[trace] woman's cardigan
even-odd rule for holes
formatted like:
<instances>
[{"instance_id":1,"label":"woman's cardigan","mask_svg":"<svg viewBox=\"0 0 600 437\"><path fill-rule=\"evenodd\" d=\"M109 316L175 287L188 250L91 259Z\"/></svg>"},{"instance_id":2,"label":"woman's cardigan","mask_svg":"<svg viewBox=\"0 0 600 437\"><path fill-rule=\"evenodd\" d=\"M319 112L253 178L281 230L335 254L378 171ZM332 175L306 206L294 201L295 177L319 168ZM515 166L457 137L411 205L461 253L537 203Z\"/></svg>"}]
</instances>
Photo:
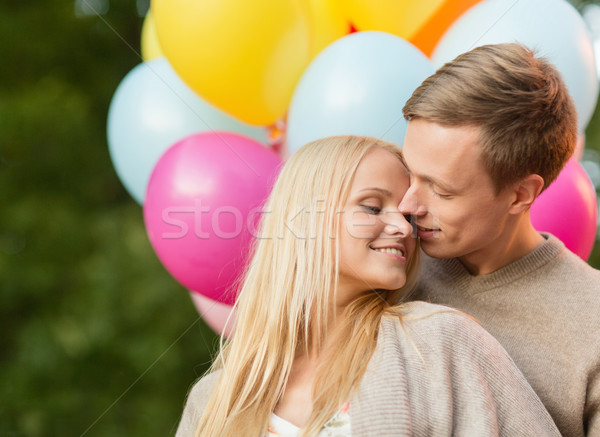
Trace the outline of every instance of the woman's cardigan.
<instances>
[{"instance_id":1,"label":"woman's cardigan","mask_svg":"<svg viewBox=\"0 0 600 437\"><path fill-rule=\"evenodd\" d=\"M492 436L560 436L554 422L529 384L500 344L475 321L468 316L450 308L423 302L405 303L405 314L401 320L384 315L381 321L376 348L357 391L351 400L349 412L352 436L475 436L479 437ZM210 394L218 379L218 373L212 373L199 380L189 393L176 437L195 437L198 422Z\"/></svg>"}]
</instances>

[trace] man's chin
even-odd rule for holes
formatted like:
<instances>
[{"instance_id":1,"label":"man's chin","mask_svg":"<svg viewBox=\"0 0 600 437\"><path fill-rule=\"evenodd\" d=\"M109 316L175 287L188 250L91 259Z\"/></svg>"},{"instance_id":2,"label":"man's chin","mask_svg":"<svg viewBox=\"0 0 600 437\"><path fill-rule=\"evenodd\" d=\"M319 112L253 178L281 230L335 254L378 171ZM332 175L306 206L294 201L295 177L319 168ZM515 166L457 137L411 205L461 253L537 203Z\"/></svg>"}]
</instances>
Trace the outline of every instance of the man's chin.
<instances>
[{"instance_id":1,"label":"man's chin","mask_svg":"<svg viewBox=\"0 0 600 437\"><path fill-rule=\"evenodd\" d=\"M430 239L428 240L421 240L420 246L423 252L430 257L440 259L453 258L457 255L447 250L447 246L438 240Z\"/></svg>"}]
</instances>

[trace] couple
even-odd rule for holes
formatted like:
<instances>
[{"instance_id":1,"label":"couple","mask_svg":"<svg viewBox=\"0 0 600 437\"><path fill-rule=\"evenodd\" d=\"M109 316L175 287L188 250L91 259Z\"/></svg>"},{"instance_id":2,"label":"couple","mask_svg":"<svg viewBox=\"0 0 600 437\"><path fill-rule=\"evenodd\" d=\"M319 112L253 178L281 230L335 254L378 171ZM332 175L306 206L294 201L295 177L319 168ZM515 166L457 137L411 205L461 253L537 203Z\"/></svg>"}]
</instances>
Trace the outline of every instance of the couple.
<instances>
[{"instance_id":1,"label":"couple","mask_svg":"<svg viewBox=\"0 0 600 437\"><path fill-rule=\"evenodd\" d=\"M553 181L573 151L577 133L575 108L556 69L518 44L480 46L442 67L416 90L403 109L408 128L402 152L391 144L371 138L343 136L316 140L292 155L283 168L271 194L256 245L239 293L235 330L214 361L212 372L195 384L188 398L176 436L345 436L448 436L600 436L600 274L567 250L554 236L537 234L530 223L529 208L537 195ZM293 232L287 221L294 216Z\"/></svg>"}]
</instances>

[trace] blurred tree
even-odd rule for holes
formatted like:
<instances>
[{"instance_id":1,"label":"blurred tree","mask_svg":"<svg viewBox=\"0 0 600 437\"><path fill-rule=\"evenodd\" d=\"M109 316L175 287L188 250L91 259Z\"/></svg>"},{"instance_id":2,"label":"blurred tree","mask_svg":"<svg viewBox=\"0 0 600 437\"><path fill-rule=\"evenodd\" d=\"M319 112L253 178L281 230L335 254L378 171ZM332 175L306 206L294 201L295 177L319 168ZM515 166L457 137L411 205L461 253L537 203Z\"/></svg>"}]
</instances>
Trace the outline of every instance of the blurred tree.
<instances>
[{"instance_id":1,"label":"blurred tree","mask_svg":"<svg viewBox=\"0 0 600 437\"><path fill-rule=\"evenodd\" d=\"M5 0L0 3L0 59L0 245L0 378L0 435L23 436L84 435L94 436L169 435L177 424L189 384L207 368L216 337L199 318L185 290L176 283L157 260L145 234L141 209L124 191L110 163L105 134L107 109L115 89L128 71L140 61L136 53L142 23L134 1L111 1L105 16L76 16L74 0L47 0L29 1Z\"/></svg>"},{"instance_id":2,"label":"blurred tree","mask_svg":"<svg viewBox=\"0 0 600 437\"><path fill-rule=\"evenodd\" d=\"M108 105L120 81L140 60L137 54L142 21L137 13L143 0L36 0L2 0L0 10L0 220L0 435L21 436L155 436L173 434L190 383L206 369L216 345L216 335L200 320L188 296L158 262L146 236L140 207L128 196L115 175L108 153L105 131ZM596 113L588 131L588 146L600 149L600 113ZM75 14L76 5L102 6L103 16ZM600 248L597 244L590 264L600 268Z\"/></svg>"}]
</instances>

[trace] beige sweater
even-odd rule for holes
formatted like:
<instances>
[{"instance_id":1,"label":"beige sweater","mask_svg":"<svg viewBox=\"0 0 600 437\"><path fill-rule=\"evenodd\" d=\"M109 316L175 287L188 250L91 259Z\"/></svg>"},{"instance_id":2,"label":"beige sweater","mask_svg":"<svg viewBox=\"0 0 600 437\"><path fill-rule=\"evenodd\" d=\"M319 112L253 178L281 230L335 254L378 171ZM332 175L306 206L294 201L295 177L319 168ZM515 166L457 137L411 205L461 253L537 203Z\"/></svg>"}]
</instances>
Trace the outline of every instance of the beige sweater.
<instances>
[{"instance_id":1,"label":"beige sweater","mask_svg":"<svg viewBox=\"0 0 600 437\"><path fill-rule=\"evenodd\" d=\"M547 241L529 254L491 274L479 276L470 275L458 259L438 260L424 257L421 281L413 298L452 306L476 317L489 332L496 337L508 352L546 406L563 435L569 437L600 436L600 271L593 269L570 251L554 236L544 235Z\"/></svg>"},{"instance_id":2,"label":"beige sweater","mask_svg":"<svg viewBox=\"0 0 600 437\"><path fill-rule=\"evenodd\" d=\"M350 412L352 436L449 436L480 437L559 436L558 430L540 401L500 344L479 325L465 315L441 306L417 302L408 305L409 312L404 319L405 332L397 319L385 318L381 322L377 346L355 397L350 400ZM190 392L176 436L181 437L195 436L198 421L211 391L217 382L218 374L211 374L198 381Z\"/></svg>"}]
</instances>

